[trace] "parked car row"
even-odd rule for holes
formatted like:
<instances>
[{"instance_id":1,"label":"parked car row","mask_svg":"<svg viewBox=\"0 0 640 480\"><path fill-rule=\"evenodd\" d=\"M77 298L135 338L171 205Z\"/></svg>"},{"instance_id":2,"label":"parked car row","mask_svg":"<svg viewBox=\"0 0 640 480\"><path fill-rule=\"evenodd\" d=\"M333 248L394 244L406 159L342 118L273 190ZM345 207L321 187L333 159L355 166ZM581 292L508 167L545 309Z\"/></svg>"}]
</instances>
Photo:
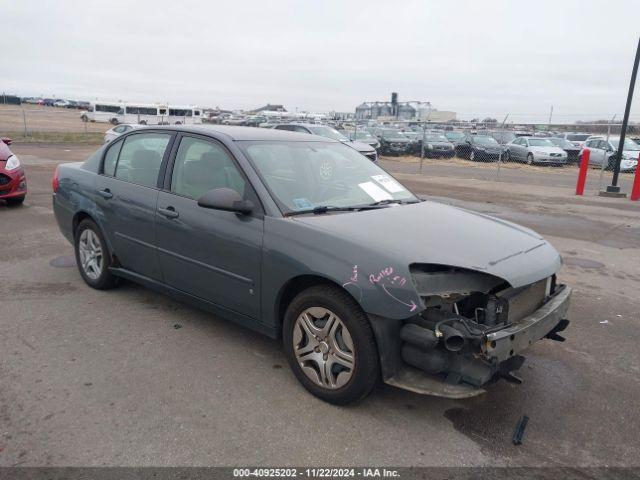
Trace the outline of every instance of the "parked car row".
<instances>
[{"instance_id":1,"label":"parked car row","mask_svg":"<svg viewBox=\"0 0 640 480\"><path fill-rule=\"evenodd\" d=\"M395 156L402 155L423 155L427 158L451 158L455 156L473 161L511 161L531 164L560 166L570 163L578 163L582 156L583 147L591 150L590 164L610 169L614 166L616 150L619 142L619 137L593 136L579 133L566 133L556 137L524 136L505 130L486 131L474 133L451 130L413 130L374 126L367 126L357 130L338 130L326 124L294 122L287 123L261 122L264 117L254 116L250 124L248 116L240 117L226 115L218 120L227 125L255 126L255 122L260 122L262 127L317 135L344 143L376 163L379 155ZM634 171L637 167L640 145L631 139L626 139L621 162L621 172ZM104 143L108 143L123 134L146 125L123 123L105 132Z\"/></svg>"},{"instance_id":2,"label":"parked car row","mask_svg":"<svg viewBox=\"0 0 640 480\"><path fill-rule=\"evenodd\" d=\"M63 99L51 98L27 97L21 99L22 103L38 105L45 106L51 106L55 107L85 110L90 107L90 102L84 101L79 101Z\"/></svg>"}]
</instances>

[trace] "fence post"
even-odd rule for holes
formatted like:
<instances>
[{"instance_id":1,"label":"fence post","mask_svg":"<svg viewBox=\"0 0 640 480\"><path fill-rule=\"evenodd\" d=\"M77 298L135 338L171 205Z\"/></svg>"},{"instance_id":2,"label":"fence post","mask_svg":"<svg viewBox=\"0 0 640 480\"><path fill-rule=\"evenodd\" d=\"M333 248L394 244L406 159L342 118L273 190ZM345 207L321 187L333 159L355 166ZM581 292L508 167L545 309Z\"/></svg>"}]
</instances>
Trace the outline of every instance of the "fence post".
<instances>
[{"instance_id":1,"label":"fence post","mask_svg":"<svg viewBox=\"0 0 640 480\"><path fill-rule=\"evenodd\" d=\"M630 201L636 201L640 200L640 153L638 159L638 164L636 168L634 176L634 180L630 197Z\"/></svg>"},{"instance_id":2,"label":"fence post","mask_svg":"<svg viewBox=\"0 0 640 480\"><path fill-rule=\"evenodd\" d=\"M22 112L24 129L24 135L26 138L28 134L27 131L27 127L26 116L24 108L22 108Z\"/></svg>"},{"instance_id":3,"label":"fence post","mask_svg":"<svg viewBox=\"0 0 640 480\"><path fill-rule=\"evenodd\" d=\"M425 146L424 144L426 136L426 126L423 122L422 126L423 128L421 145L421 149L420 170L420 174L424 173L423 172L423 164L425 152Z\"/></svg>"},{"instance_id":4,"label":"fence post","mask_svg":"<svg viewBox=\"0 0 640 480\"><path fill-rule=\"evenodd\" d=\"M582 159L580 166L576 188L576 195L583 195L585 186L588 166L589 164L590 150L587 148L583 150Z\"/></svg>"}]
</instances>

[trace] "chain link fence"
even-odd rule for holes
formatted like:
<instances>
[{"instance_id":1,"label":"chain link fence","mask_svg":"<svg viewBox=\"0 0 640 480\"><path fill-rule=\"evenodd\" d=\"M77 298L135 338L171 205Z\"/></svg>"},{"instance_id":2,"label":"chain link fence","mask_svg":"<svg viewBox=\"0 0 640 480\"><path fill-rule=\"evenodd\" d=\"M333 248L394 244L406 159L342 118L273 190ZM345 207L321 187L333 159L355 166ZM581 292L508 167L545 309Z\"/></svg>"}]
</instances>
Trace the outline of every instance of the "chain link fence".
<instances>
[{"instance_id":1,"label":"chain link fence","mask_svg":"<svg viewBox=\"0 0 640 480\"><path fill-rule=\"evenodd\" d=\"M105 123L84 122L81 118L81 110L73 108L52 107L23 104L24 105L0 105L0 136L11 138L16 141L58 141L88 143L101 143L105 131L113 126Z\"/></svg>"},{"instance_id":2,"label":"chain link fence","mask_svg":"<svg viewBox=\"0 0 640 480\"><path fill-rule=\"evenodd\" d=\"M599 188L605 187L610 178L621 130L621 123L612 121L578 122L572 123L502 123L488 119L492 121L451 121L439 124L430 122L400 121L356 123L342 122L336 126L351 139L376 145L382 162L395 162L395 169L409 173L437 173L449 176L472 177L487 180L499 180L518 177L526 179L526 175L548 177L554 175L565 184L571 183L575 178L584 147L590 149L590 165L597 173ZM622 173L630 174L636 170L640 148L640 125L633 124L627 128L627 138L622 154Z\"/></svg>"}]
</instances>

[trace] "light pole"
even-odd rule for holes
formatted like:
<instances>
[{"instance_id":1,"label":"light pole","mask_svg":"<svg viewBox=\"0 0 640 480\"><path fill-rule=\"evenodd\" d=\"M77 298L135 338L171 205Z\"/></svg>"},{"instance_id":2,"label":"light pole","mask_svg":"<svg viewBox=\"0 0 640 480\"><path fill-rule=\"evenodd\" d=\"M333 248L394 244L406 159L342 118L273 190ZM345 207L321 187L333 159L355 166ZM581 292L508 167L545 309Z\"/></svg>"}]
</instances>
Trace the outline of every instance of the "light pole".
<instances>
[{"instance_id":1,"label":"light pole","mask_svg":"<svg viewBox=\"0 0 640 480\"><path fill-rule=\"evenodd\" d=\"M615 163L612 181L611 185L607 186L606 191L600 191L600 196L619 196L624 197L627 195L620 192L620 188L617 184L618 180L627 127L636 79L638 67L640 59L640 38L639 38L629 87L626 105L621 130L620 139L617 151L615 154Z\"/></svg>"}]
</instances>

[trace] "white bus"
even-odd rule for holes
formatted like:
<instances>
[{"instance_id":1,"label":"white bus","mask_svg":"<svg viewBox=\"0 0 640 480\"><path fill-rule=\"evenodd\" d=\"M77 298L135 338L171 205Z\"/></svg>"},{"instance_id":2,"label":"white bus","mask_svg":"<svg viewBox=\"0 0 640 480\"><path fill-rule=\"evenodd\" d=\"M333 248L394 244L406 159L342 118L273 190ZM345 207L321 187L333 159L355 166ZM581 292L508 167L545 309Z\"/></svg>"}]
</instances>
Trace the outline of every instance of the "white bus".
<instances>
[{"instance_id":1,"label":"white bus","mask_svg":"<svg viewBox=\"0 0 640 480\"><path fill-rule=\"evenodd\" d=\"M119 112L118 119L120 123L126 123L146 125L159 125L168 123L168 107L164 105L152 104L134 104L128 103L123 105L122 110Z\"/></svg>"},{"instance_id":2,"label":"white bus","mask_svg":"<svg viewBox=\"0 0 640 480\"><path fill-rule=\"evenodd\" d=\"M122 123L126 123L146 125L153 125L184 124L189 125L202 123L202 111L200 108L191 106L174 106L158 104L154 104L111 102L92 102L90 109L81 113L81 119L86 122L106 122L114 124Z\"/></svg>"},{"instance_id":3,"label":"white bus","mask_svg":"<svg viewBox=\"0 0 640 480\"><path fill-rule=\"evenodd\" d=\"M119 123L119 114L122 108L122 103L118 102L91 102L88 110L81 112L80 118L85 122L94 122Z\"/></svg>"},{"instance_id":4,"label":"white bus","mask_svg":"<svg viewBox=\"0 0 640 480\"><path fill-rule=\"evenodd\" d=\"M202 124L202 111L200 108L191 106L170 106L168 107L169 111L168 120L169 124Z\"/></svg>"}]
</instances>

